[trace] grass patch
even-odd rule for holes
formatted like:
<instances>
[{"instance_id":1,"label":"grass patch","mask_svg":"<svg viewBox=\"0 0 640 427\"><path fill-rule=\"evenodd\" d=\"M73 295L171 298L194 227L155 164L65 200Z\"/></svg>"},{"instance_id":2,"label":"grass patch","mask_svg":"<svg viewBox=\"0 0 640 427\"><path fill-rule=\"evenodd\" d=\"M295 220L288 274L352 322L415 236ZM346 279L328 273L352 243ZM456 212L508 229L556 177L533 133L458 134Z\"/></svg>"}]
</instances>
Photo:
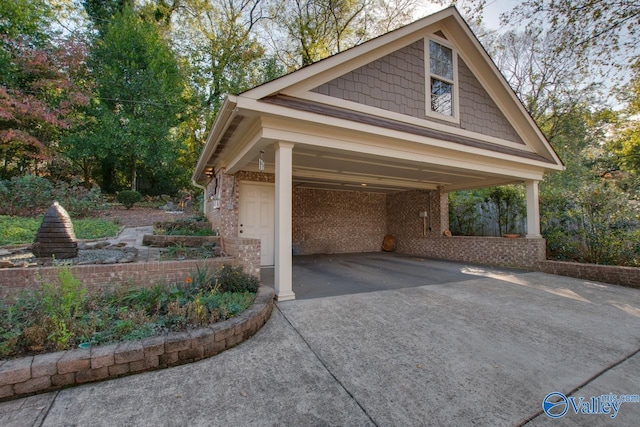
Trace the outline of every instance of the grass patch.
<instances>
[{"instance_id":1,"label":"grass patch","mask_svg":"<svg viewBox=\"0 0 640 427\"><path fill-rule=\"evenodd\" d=\"M81 343L102 344L138 339L201 326L234 317L252 304L258 287L257 279L229 266L224 266L213 273L205 269L198 269L185 278L184 283L169 285L156 285L150 288L133 287L112 293L89 293L73 275L68 267L60 267L57 284L43 283L37 291L26 291L19 295L15 303L10 305L0 304L0 357L13 357L74 348Z\"/></svg>"},{"instance_id":2,"label":"grass patch","mask_svg":"<svg viewBox=\"0 0 640 427\"><path fill-rule=\"evenodd\" d=\"M35 218L8 216L0 216L0 245L13 245L28 244L34 241L37 231L42 222L42 217ZM101 219L90 218L84 219L76 219L72 220L74 227L75 234L78 239L89 240L116 236L119 230L119 226L112 222Z\"/></svg>"}]
</instances>

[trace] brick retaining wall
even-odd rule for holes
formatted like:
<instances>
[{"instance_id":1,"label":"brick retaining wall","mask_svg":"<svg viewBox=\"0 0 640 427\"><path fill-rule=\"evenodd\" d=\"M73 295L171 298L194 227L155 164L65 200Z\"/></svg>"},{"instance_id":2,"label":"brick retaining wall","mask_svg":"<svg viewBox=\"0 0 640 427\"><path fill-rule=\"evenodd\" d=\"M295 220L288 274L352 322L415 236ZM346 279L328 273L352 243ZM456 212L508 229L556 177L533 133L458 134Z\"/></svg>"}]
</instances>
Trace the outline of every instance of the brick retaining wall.
<instances>
[{"instance_id":1,"label":"brick retaining wall","mask_svg":"<svg viewBox=\"0 0 640 427\"><path fill-rule=\"evenodd\" d=\"M537 269L539 261L545 260L545 239L540 239L489 237L455 236L451 237L431 238L411 238L397 239L397 253L417 256L491 265L531 269Z\"/></svg>"},{"instance_id":2,"label":"brick retaining wall","mask_svg":"<svg viewBox=\"0 0 640 427\"><path fill-rule=\"evenodd\" d=\"M158 283L173 283L182 282L193 272L198 268L206 267L213 271L217 269L224 264L229 264L235 267L243 264L243 261L229 257L214 258L197 260L169 261L162 261L142 263L78 265L70 267L72 274L90 291L98 291L106 289L113 289L116 285L129 284L140 286L151 286ZM50 283L57 283L59 267L40 267L36 268L12 268L0 269L0 300L8 300L24 289L37 289L43 281ZM255 273L256 267L252 264L244 269L259 277L259 266L257 275Z\"/></svg>"},{"instance_id":3,"label":"brick retaining wall","mask_svg":"<svg viewBox=\"0 0 640 427\"><path fill-rule=\"evenodd\" d=\"M546 273L560 275L589 280L636 288L640 289L640 268L632 267L612 266L571 262L544 260L539 263L539 270Z\"/></svg>"},{"instance_id":4,"label":"brick retaining wall","mask_svg":"<svg viewBox=\"0 0 640 427\"><path fill-rule=\"evenodd\" d=\"M260 239L251 239L235 237L227 237L222 239L223 249L227 255L234 257L243 267L245 272L260 278L261 252L261 243Z\"/></svg>"},{"instance_id":5,"label":"brick retaining wall","mask_svg":"<svg viewBox=\"0 0 640 427\"><path fill-rule=\"evenodd\" d=\"M70 386L113 378L192 362L210 357L239 344L253 335L264 325L270 316L273 308L274 292L272 288L261 286L251 307L232 319L194 330L147 338L143 340L129 341L86 349L78 349L0 361L0 400L7 400L26 396L31 394L47 392Z\"/></svg>"}]
</instances>

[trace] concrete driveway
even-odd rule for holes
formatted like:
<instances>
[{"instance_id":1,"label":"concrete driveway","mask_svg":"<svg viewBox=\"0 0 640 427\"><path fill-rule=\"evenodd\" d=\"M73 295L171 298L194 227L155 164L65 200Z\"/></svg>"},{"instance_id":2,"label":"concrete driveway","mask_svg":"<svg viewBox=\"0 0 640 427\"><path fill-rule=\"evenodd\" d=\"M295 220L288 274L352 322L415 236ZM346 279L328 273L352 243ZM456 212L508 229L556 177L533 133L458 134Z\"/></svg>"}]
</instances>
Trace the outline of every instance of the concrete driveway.
<instances>
[{"instance_id":1,"label":"concrete driveway","mask_svg":"<svg viewBox=\"0 0 640 427\"><path fill-rule=\"evenodd\" d=\"M278 303L269 323L250 340L215 357L196 363L0 404L0 425L225 425L325 425L432 426L503 425L636 426L640 417L640 403L622 403L614 420L607 414L575 414L571 402L586 412L592 397L611 394L640 395L640 291L546 274L499 270L456 264L464 280L406 288ZM544 397L553 391L567 395L567 414L557 421L542 412ZM561 401L552 414L564 409Z\"/></svg>"}]
</instances>

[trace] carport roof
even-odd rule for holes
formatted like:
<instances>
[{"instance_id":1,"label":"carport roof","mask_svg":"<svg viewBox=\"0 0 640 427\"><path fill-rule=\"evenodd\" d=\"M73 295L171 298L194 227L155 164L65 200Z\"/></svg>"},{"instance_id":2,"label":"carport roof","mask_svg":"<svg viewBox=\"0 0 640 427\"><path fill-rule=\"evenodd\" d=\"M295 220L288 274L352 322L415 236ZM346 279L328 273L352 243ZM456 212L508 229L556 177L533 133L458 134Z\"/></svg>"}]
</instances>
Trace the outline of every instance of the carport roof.
<instances>
[{"instance_id":1,"label":"carport roof","mask_svg":"<svg viewBox=\"0 0 640 427\"><path fill-rule=\"evenodd\" d=\"M211 175L222 169L231 174L243 170L258 170L258 159L261 155L266 164L266 172L274 172L274 144L279 141L293 142L293 184L302 187L391 192L413 188L430 189L441 187L451 191L533 180L541 180L545 172L564 169L561 161L460 15L455 8L448 8L387 34L240 94L228 96L212 128L193 175L194 182L207 183ZM439 120L411 117L382 109L319 94L316 88L422 40L440 36L451 45L517 134L517 140L507 140L465 129Z\"/></svg>"}]
</instances>

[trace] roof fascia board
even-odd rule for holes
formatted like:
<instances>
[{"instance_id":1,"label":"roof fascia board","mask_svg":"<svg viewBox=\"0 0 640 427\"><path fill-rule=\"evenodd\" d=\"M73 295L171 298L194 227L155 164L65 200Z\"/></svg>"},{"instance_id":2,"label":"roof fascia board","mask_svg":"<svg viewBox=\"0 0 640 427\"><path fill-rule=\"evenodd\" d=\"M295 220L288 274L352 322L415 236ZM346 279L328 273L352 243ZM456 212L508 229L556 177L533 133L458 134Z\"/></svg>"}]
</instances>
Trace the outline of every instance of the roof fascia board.
<instances>
[{"instance_id":1,"label":"roof fascia board","mask_svg":"<svg viewBox=\"0 0 640 427\"><path fill-rule=\"evenodd\" d=\"M204 172L205 168L216 148L222 136L231 122L236 111L237 101L237 97L233 95L227 95L215 120L199 158L192 176L192 180L198 182L200 177Z\"/></svg>"},{"instance_id":2,"label":"roof fascia board","mask_svg":"<svg viewBox=\"0 0 640 427\"><path fill-rule=\"evenodd\" d=\"M410 144L392 144L385 138L381 141L377 141L373 138L368 139L364 142L337 138L324 132L299 132L289 129L274 129L265 126L262 136L272 141L285 141L312 146L355 153L365 153L371 155L406 161L419 162L454 168L478 171L484 173L514 177L521 179L538 179L545 171L544 167L520 161L524 159L507 156L499 159L489 154L480 155L469 151L461 152L456 152L431 146L423 146L418 149Z\"/></svg>"},{"instance_id":3,"label":"roof fascia board","mask_svg":"<svg viewBox=\"0 0 640 427\"><path fill-rule=\"evenodd\" d=\"M414 22L349 49L329 57L277 79L254 88L241 94L245 97L257 99L276 94L301 83L322 73L349 62L360 56L383 47L391 42L395 46L399 40L410 40L413 36L416 40L424 36L414 34L436 22L458 13L455 7L450 7L420 19Z\"/></svg>"},{"instance_id":4,"label":"roof fascia board","mask_svg":"<svg viewBox=\"0 0 640 427\"><path fill-rule=\"evenodd\" d=\"M319 131L325 134L331 133L336 140L344 140L344 133L359 132L368 134L367 138L392 138L397 141L407 141L449 150L461 153L470 153L481 156L492 157L500 156L520 164L528 164L552 170L560 170L560 166L531 159L524 158L474 147L465 146L451 142L379 127L338 118L330 117L310 112L296 110L272 104L267 104L254 100L239 98L238 105L242 108L250 108L254 111L259 111L265 114L262 118L263 125L276 129L305 129L302 133L307 132L315 125L319 127ZM389 145L388 139L385 144Z\"/></svg>"},{"instance_id":5,"label":"roof fascia board","mask_svg":"<svg viewBox=\"0 0 640 427\"><path fill-rule=\"evenodd\" d=\"M234 145L233 149L226 152L221 153L221 163L223 163L227 173L232 174L239 170L252 159L247 159L248 154L257 150L256 148L262 141L263 134L261 121L257 120ZM265 145L263 141L261 145Z\"/></svg>"}]
</instances>

